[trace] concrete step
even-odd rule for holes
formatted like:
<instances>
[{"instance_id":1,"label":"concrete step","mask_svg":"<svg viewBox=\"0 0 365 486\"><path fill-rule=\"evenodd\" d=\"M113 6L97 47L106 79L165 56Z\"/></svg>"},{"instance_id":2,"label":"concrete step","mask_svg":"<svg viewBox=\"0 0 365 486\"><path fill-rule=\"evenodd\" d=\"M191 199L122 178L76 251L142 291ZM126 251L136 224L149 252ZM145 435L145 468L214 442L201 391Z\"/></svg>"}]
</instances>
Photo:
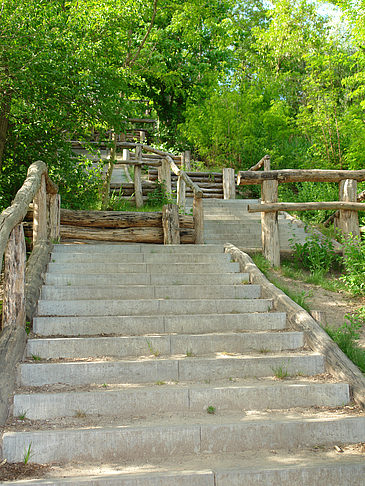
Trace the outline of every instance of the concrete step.
<instances>
[{"instance_id":1,"label":"concrete step","mask_svg":"<svg viewBox=\"0 0 365 486\"><path fill-rule=\"evenodd\" d=\"M107 273L142 273L165 274L196 273L201 274L239 272L239 263L173 263L169 264L147 263L124 264L108 263L55 263L51 262L48 266L48 272L56 274L66 274L77 273L81 274L90 273L99 273L103 274Z\"/></svg>"},{"instance_id":2,"label":"concrete step","mask_svg":"<svg viewBox=\"0 0 365 486\"><path fill-rule=\"evenodd\" d=\"M126 285L103 287L89 286L85 287L59 286L43 286L41 294L41 300L98 300L102 299L106 300L129 299L151 299L155 298L160 299L210 299L217 298L221 299L228 298L259 298L261 295L261 289L259 285L244 284L242 285L175 285L163 286L141 285Z\"/></svg>"},{"instance_id":3,"label":"concrete step","mask_svg":"<svg viewBox=\"0 0 365 486\"><path fill-rule=\"evenodd\" d=\"M259 382L246 385L228 385L224 386L200 385L183 386L166 384L128 389L111 389L92 391L80 391L56 393L15 394L14 399L14 417L21 416L26 410L26 419L31 420L50 420L66 417L74 417L77 411L82 411L88 416L118 416L122 417L141 416L148 416L153 414L187 412L205 412L208 406L213 405L218 412L228 411L289 409L295 407L338 407L349 403L349 386L344 383L308 383L304 381L293 383Z\"/></svg>"},{"instance_id":4,"label":"concrete step","mask_svg":"<svg viewBox=\"0 0 365 486\"><path fill-rule=\"evenodd\" d=\"M323 356L316 353L302 352L294 353L282 352L271 356L261 355L239 355L231 356L225 353L218 354L213 357L185 357L156 358L152 357L136 360L101 360L89 362L31 363L22 363L19 368L21 385L28 386L39 386L61 383L72 385L115 383L154 383L158 381L198 381L231 378L261 377L286 374L292 376L300 374L307 376L319 374L324 372L324 363Z\"/></svg>"},{"instance_id":5,"label":"concrete step","mask_svg":"<svg viewBox=\"0 0 365 486\"><path fill-rule=\"evenodd\" d=\"M118 426L19 432L6 432L3 437L3 453L9 462L23 461L25 451L31 443L32 454L29 462L38 463L46 463L55 462L60 463L101 461L105 462L150 460L154 458L179 458L184 455L204 453L236 453L251 450L259 451L263 449L270 450L273 446L277 449L282 448L296 449L304 447L362 442L365 435L365 416L348 416L332 414L321 416L310 414L301 417L293 414L289 417L286 413L268 417L240 415L236 417L222 417L219 424L215 415L202 418L197 424L197 419L185 417L182 424L181 418L151 425L144 424L133 426Z\"/></svg>"},{"instance_id":6,"label":"concrete step","mask_svg":"<svg viewBox=\"0 0 365 486\"><path fill-rule=\"evenodd\" d=\"M182 355L191 354L195 356L215 353L229 350L230 353L241 353L249 351L262 351L266 353L287 350L293 350L303 347L304 343L303 333L297 332L276 332L272 333L266 332L257 333L253 332L233 333L182 335L166 335L103 337L81 338L67 338L29 339L27 345L27 356L37 356L43 359L80 358L112 356L121 358L128 357L147 356L157 352L161 355Z\"/></svg>"},{"instance_id":7,"label":"concrete step","mask_svg":"<svg viewBox=\"0 0 365 486\"><path fill-rule=\"evenodd\" d=\"M202 314L190 315L173 315L165 316L161 315L149 316L122 316L96 317L92 316L84 317L36 317L33 321L33 330L37 335L52 336L59 335L74 336L108 334L116 335L139 335L157 333L181 333L226 332L257 330L255 331L274 330L283 330L286 326L286 313L267 313L215 314L206 315Z\"/></svg>"},{"instance_id":8,"label":"concrete step","mask_svg":"<svg viewBox=\"0 0 365 486\"><path fill-rule=\"evenodd\" d=\"M73 273L67 274L46 274L45 281L46 285L71 286L79 285L80 286L103 286L108 285L112 286L119 285L195 285L233 285L248 282L250 276L246 273L240 273L215 273L198 275L194 273L174 274L149 274L145 273L115 274L97 274L93 273L87 274L77 274Z\"/></svg>"},{"instance_id":9,"label":"concrete step","mask_svg":"<svg viewBox=\"0 0 365 486\"><path fill-rule=\"evenodd\" d=\"M223 253L224 251L222 245L197 245L193 244L175 245L149 244L111 244L99 243L101 244L60 244L54 245L53 253L63 252L68 253L73 251L89 253L119 253L123 252L130 253L151 253L155 254L160 253L164 254L209 253Z\"/></svg>"},{"instance_id":10,"label":"concrete step","mask_svg":"<svg viewBox=\"0 0 365 486\"><path fill-rule=\"evenodd\" d=\"M271 309L272 305L272 300L268 299L228 299L159 299L121 300L85 300L63 301L41 300L38 303L38 316L107 316L138 315L159 315L164 314L168 315L187 314L217 314L257 312L265 312Z\"/></svg>"},{"instance_id":11,"label":"concrete step","mask_svg":"<svg viewBox=\"0 0 365 486\"><path fill-rule=\"evenodd\" d=\"M174 263L228 263L232 260L229 254L221 253L209 253L205 254L193 253L182 254L144 253L127 253L123 252L103 253L93 253L77 252L75 251L71 253L66 253L56 252L52 254L51 262L59 264L64 263L110 263L117 264L126 263L130 264L135 263L158 263L163 264Z\"/></svg>"},{"instance_id":12,"label":"concrete step","mask_svg":"<svg viewBox=\"0 0 365 486\"><path fill-rule=\"evenodd\" d=\"M323 452L314 452L309 449L302 451L275 450L269 454L264 452L254 451L237 454L206 454L198 456L185 456L173 465L172 460L156 461L149 460L148 463L135 464L132 470L122 464L97 465L93 463L56 467L47 474L47 479L23 481L7 482L7 485L57 486L61 485L88 486L243 486L312 486L316 485L327 486L363 486L363 479L365 472L365 465L362 454L350 452L334 456L334 452L323 447Z\"/></svg>"}]
</instances>

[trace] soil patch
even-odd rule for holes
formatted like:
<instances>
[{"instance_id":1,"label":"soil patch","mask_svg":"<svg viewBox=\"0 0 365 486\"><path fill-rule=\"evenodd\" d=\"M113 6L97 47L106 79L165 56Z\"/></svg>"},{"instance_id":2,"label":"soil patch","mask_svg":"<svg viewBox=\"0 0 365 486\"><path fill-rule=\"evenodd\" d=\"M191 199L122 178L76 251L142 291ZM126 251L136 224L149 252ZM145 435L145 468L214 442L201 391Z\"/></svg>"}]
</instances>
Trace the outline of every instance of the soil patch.
<instances>
[{"instance_id":1,"label":"soil patch","mask_svg":"<svg viewBox=\"0 0 365 486\"><path fill-rule=\"evenodd\" d=\"M40 478L44 477L46 473L50 470L51 466L42 464L31 464L29 463L25 464L22 462L14 463L10 463L6 462L4 463L0 463L0 481L10 481L23 479Z\"/></svg>"}]
</instances>

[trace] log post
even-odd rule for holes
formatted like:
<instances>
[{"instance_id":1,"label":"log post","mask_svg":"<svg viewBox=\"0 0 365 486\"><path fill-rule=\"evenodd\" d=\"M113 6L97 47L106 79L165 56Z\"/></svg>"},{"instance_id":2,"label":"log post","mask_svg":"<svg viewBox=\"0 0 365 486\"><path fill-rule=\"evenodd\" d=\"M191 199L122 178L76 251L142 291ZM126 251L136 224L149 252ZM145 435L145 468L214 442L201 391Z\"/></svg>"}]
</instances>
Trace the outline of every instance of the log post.
<instances>
[{"instance_id":1,"label":"log post","mask_svg":"<svg viewBox=\"0 0 365 486\"><path fill-rule=\"evenodd\" d=\"M264 171L270 171L271 169L271 160L269 155L266 155L264 158Z\"/></svg>"},{"instance_id":2,"label":"log post","mask_svg":"<svg viewBox=\"0 0 365 486\"><path fill-rule=\"evenodd\" d=\"M47 214L47 199L46 186L45 175L42 175L41 183L38 191L34 199L33 204L34 209L33 216L33 247L38 241L47 240L48 235Z\"/></svg>"},{"instance_id":3,"label":"log post","mask_svg":"<svg viewBox=\"0 0 365 486\"><path fill-rule=\"evenodd\" d=\"M60 241L60 208L61 200L59 194L47 194L48 216L49 214L49 227L48 232L50 241L54 243Z\"/></svg>"},{"instance_id":4,"label":"log post","mask_svg":"<svg viewBox=\"0 0 365 486\"><path fill-rule=\"evenodd\" d=\"M186 201L186 184L181 175L179 175L177 181L177 203L178 207L184 211L185 211Z\"/></svg>"},{"instance_id":5,"label":"log post","mask_svg":"<svg viewBox=\"0 0 365 486\"><path fill-rule=\"evenodd\" d=\"M338 227L341 231L344 236L348 236L350 233L354 236L360 236L360 231L359 224L358 215L357 211L345 210L340 210L339 215L338 223ZM346 202L357 202L357 180L346 179L339 182L339 200Z\"/></svg>"},{"instance_id":6,"label":"log post","mask_svg":"<svg viewBox=\"0 0 365 486\"><path fill-rule=\"evenodd\" d=\"M261 216L262 242L263 256L270 262L271 266L278 267L280 264L280 244L279 239L278 216L278 211L272 211L270 212L262 212ZM262 203L268 203L277 202L278 198L278 181L270 180L263 182L261 191L262 193Z\"/></svg>"},{"instance_id":7,"label":"log post","mask_svg":"<svg viewBox=\"0 0 365 486\"><path fill-rule=\"evenodd\" d=\"M191 169L191 152L188 150L187 149L184 153L184 170L186 171L190 171Z\"/></svg>"},{"instance_id":8,"label":"log post","mask_svg":"<svg viewBox=\"0 0 365 486\"><path fill-rule=\"evenodd\" d=\"M194 194L193 205L193 217L195 233L195 244L204 244L204 218L203 205L203 201L202 197L198 197Z\"/></svg>"},{"instance_id":9,"label":"log post","mask_svg":"<svg viewBox=\"0 0 365 486\"><path fill-rule=\"evenodd\" d=\"M162 159L162 162L161 167L159 171L159 181L165 185L166 192L171 195L171 173L170 164L168 160L166 159Z\"/></svg>"},{"instance_id":10,"label":"log post","mask_svg":"<svg viewBox=\"0 0 365 486\"><path fill-rule=\"evenodd\" d=\"M180 244L180 236L179 219L178 206L174 204L168 204L163 206L162 211L162 221L164 236L164 245L176 244Z\"/></svg>"},{"instance_id":11,"label":"log post","mask_svg":"<svg viewBox=\"0 0 365 486\"><path fill-rule=\"evenodd\" d=\"M235 173L233 168L224 168L223 171L223 189L224 199L235 199L235 194L236 190L235 185Z\"/></svg>"},{"instance_id":12,"label":"log post","mask_svg":"<svg viewBox=\"0 0 365 486\"><path fill-rule=\"evenodd\" d=\"M4 275L4 292L2 316L2 327L11 326L25 326L25 280L26 258L26 248L23 228L23 224L18 224L12 231L8 240L5 252Z\"/></svg>"},{"instance_id":13,"label":"log post","mask_svg":"<svg viewBox=\"0 0 365 486\"><path fill-rule=\"evenodd\" d=\"M134 181L135 201L136 207L139 208L143 206L142 178L141 165L135 165L134 168ZM138 163L142 161L142 145L137 143L136 148L136 155L135 159Z\"/></svg>"},{"instance_id":14,"label":"log post","mask_svg":"<svg viewBox=\"0 0 365 486\"><path fill-rule=\"evenodd\" d=\"M123 168L127 179L129 183L132 183L133 181L130 175L127 165L123 165ZM123 149L123 160L125 161L129 161L130 159L130 153L129 149Z\"/></svg>"}]
</instances>

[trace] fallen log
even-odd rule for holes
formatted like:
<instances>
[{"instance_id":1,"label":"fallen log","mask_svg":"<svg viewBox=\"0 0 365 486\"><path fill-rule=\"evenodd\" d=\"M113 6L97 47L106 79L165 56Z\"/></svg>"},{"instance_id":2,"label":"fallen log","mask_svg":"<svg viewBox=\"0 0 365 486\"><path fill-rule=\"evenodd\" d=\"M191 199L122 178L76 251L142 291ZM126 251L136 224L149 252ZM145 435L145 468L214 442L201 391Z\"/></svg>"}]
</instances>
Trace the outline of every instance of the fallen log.
<instances>
[{"instance_id":1,"label":"fallen log","mask_svg":"<svg viewBox=\"0 0 365 486\"><path fill-rule=\"evenodd\" d=\"M140 227L118 228L99 228L89 227L67 226L61 226L61 240L70 239L105 241L126 242L145 243L163 243L163 234L162 223L160 227Z\"/></svg>"},{"instance_id":2,"label":"fallen log","mask_svg":"<svg viewBox=\"0 0 365 486\"><path fill-rule=\"evenodd\" d=\"M159 212L135 212L113 211L91 211L71 210L61 209L61 225L66 226L96 227L103 228L119 228L140 227L161 227L162 223L162 214Z\"/></svg>"}]
</instances>

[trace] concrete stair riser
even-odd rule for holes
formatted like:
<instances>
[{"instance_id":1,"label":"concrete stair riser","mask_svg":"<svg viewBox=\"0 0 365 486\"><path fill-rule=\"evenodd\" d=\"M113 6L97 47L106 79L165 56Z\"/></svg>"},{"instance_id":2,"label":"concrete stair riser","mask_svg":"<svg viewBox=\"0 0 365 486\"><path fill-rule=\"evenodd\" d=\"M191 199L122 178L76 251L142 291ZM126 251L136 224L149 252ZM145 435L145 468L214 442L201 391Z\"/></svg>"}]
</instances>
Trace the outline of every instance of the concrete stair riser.
<instances>
[{"instance_id":1,"label":"concrete stair riser","mask_svg":"<svg viewBox=\"0 0 365 486\"><path fill-rule=\"evenodd\" d=\"M253 450L288 448L296 449L303 446L334 445L339 443L339 436L343 442L356 443L363 440L365 432L365 419L357 417L336 417L332 418L303 420L299 419L278 419L257 421L247 420L231 424L203 424L163 425L132 427L111 427L105 428L53 430L34 432L5 433L3 439L4 455L12 462L21 461L28 446L32 444L33 455L30 460L32 462L45 463L57 461L63 463L72 461L89 462L94 460L109 461L128 460L135 461L161 457L178 457L190 454L234 452Z\"/></svg>"},{"instance_id":2,"label":"concrete stair riser","mask_svg":"<svg viewBox=\"0 0 365 486\"><path fill-rule=\"evenodd\" d=\"M324 361L322 356L317 354L296 354L290 355L282 353L272 356L223 356L219 358L203 358L159 359L153 358L143 361L110 361L51 363L24 363L20 365L20 384L24 386L39 386L63 383L68 385L134 383L154 383L158 381L198 381L230 378L263 377L272 376L277 368L284 371L290 375L316 375L324 372Z\"/></svg>"},{"instance_id":3,"label":"concrete stair riser","mask_svg":"<svg viewBox=\"0 0 365 486\"><path fill-rule=\"evenodd\" d=\"M128 264L97 263L93 264L89 263L68 263L62 264L54 263L50 263L48 267L48 271L55 274L60 273L66 274L71 273L99 273L103 274L108 273L146 273L165 274L194 273L194 272L206 274L213 273L218 273L239 272L239 267L238 263L219 263L215 264L205 263L190 263L162 264L148 264L144 263Z\"/></svg>"},{"instance_id":4,"label":"concrete stair riser","mask_svg":"<svg viewBox=\"0 0 365 486\"><path fill-rule=\"evenodd\" d=\"M83 245L75 244L66 244L54 245L53 252L69 253L74 251L88 253L99 253L104 252L108 254L115 253L120 254L121 252L132 253L157 253L168 254L205 253L223 253L223 249L221 245L196 245L192 244L176 245L170 245L166 246L159 244L105 244L102 243L98 244L87 244Z\"/></svg>"},{"instance_id":5,"label":"concrete stair riser","mask_svg":"<svg viewBox=\"0 0 365 486\"><path fill-rule=\"evenodd\" d=\"M123 300L65 301L39 301L38 306L38 316L114 316L126 315L189 314L193 313L204 314L232 313L253 312L265 312L272 307L272 301L268 299L204 299L186 300L182 299L152 300L147 299L143 300Z\"/></svg>"},{"instance_id":6,"label":"concrete stair riser","mask_svg":"<svg viewBox=\"0 0 365 486\"><path fill-rule=\"evenodd\" d=\"M63 253L57 252L52 255L51 260L52 263L62 264L67 263L109 263L116 264L151 263L167 264L186 263L229 263L231 259L229 254L224 254L223 252L217 253L197 254L199 253L183 254L169 254L165 255L160 253L133 253L129 254L121 253L120 254L114 253L109 254L105 253L91 253L89 254L84 252L76 253Z\"/></svg>"},{"instance_id":7,"label":"concrete stair riser","mask_svg":"<svg viewBox=\"0 0 365 486\"><path fill-rule=\"evenodd\" d=\"M177 385L156 385L152 387L133 389L59 393L47 393L19 394L14 396L14 415L18 416L26 411L27 418L31 420L50 420L65 417L74 417L78 410L84 411L87 416L111 416L120 415L126 417L137 415L185 412L205 412L208 406L213 404L219 412L233 410L248 410L283 409L302 406L334 407L349 403L349 386L341 383L312 383L275 384L238 386L197 386L181 387Z\"/></svg>"},{"instance_id":8,"label":"concrete stair riser","mask_svg":"<svg viewBox=\"0 0 365 486\"><path fill-rule=\"evenodd\" d=\"M45 336L64 335L70 336L108 334L131 335L139 335L157 333L193 333L212 332L262 330L283 330L286 326L286 315L282 313L241 313L243 314L197 315L164 316L160 315L152 316L111 316L102 318L93 316L85 317L38 317L33 320L33 329L36 334Z\"/></svg>"},{"instance_id":9,"label":"concrete stair riser","mask_svg":"<svg viewBox=\"0 0 365 486\"><path fill-rule=\"evenodd\" d=\"M133 285L145 285L149 284L156 285L228 285L239 284L243 282L248 282L249 278L248 273L229 273L201 275L192 273L164 275L165 274L135 274L94 274L90 273L81 275L77 274L46 274L45 285L73 286L78 285L78 286Z\"/></svg>"},{"instance_id":10,"label":"concrete stair riser","mask_svg":"<svg viewBox=\"0 0 365 486\"><path fill-rule=\"evenodd\" d=\"M156 350L162 355L175 354L173 355L192 353L196 355L203 354L209 354L226 350L236 353L242 353L248 351L259 351L264 348L265 352L272 351L293 350L302 347L304 342L302 333L293 332L291 333L259 333L186 335L144 336L128 337L130 336L103 338L69 338L35 339L29 340L27 346L27 356L37 355L43 359L100 357L107 356L122 357L150 355L151 349Z\"/></svg>"},{"instance_id":11,"label":"concrete stair riser","mask_svg":"<svg viewBox=\"0 0 365 486\"><path fill-rule=\"evenodd\" d=\"M125 285L127 286L91 287L73 287L71 286L59 287L44 286L41 294L41 300L87 300L138 299L164 299L168 298L177 299L201 299L205 298L209 299L216 298L222 299L227 298L259 298L261 293L260 286L254 285L215 285L203 286L199 285L173 286L153 286L151 285L141 286Z\"/></svg>"}]
</instances>

